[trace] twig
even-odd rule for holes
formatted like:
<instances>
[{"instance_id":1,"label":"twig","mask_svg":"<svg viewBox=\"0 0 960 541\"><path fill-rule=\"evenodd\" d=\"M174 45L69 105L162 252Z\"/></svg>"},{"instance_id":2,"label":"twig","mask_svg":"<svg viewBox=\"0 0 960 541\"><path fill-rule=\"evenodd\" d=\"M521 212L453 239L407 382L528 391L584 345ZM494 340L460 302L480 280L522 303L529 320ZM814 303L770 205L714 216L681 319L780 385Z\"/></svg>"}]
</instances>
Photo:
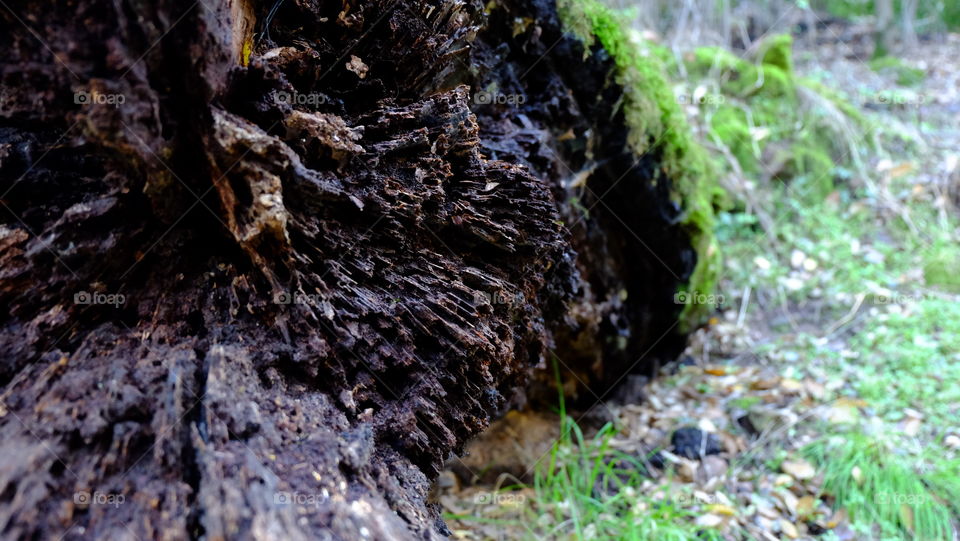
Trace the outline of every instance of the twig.
<instances>
[{"instance_id":1,"label":"twig","mask_svg":"<svg viewBox=\"0 0 960 541\"><path fill-rule=\"evenodd\" d=\"M748 284L744 289L743 297L741 303L737 321L736 328L739 329L743 327L745 317L747 308L749 304L752 289Z\"/></svg>"},{"instance_id":2,"label":"twig","mask_svg":"<svg viewBox=\"0 0 960 541\"><path fill-rule=\"evenodd\" d=\"M865 292L857 295L856 302L849 312L843 317L830 326L822 338L824 339L828 338L841 328L853 320L860 308L866 296Z\"/></svg>"}]
</instances>

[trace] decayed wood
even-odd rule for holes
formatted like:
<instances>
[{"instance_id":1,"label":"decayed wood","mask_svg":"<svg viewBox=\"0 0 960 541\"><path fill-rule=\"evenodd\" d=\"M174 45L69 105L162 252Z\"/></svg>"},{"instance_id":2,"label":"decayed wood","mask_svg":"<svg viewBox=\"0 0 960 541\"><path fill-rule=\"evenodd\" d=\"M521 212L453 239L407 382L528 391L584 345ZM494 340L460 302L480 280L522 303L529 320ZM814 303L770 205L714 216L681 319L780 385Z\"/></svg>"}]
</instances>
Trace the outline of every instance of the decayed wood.
<instances>
[{"instance_id":1,"label":"decayed wood","mask_svg":"<svg viewBox=\"0 0 960 541\"><path fill-rule=\"evenodd\" d=\"M0 10L3 94L0 109L0 325L0 534L8 538L212 539L439 538L446 530L427 498L429 484L448 458L511 404L521 404L532 372L545 369L554 352L589 386L602 389L652 345L669 356L677 310L669 299L694 262L651 156L638 161L628 153L609 60L601 53L585 59L580 42L562 35L552 2L324 2L285 0L268 29L262 24L274 3L79 0L68 9L54 2L12 2ZM513 100L478 100L478 88ZM586 219L578 210L583 203L596 208Z\"/></svg>"}]
</instances>

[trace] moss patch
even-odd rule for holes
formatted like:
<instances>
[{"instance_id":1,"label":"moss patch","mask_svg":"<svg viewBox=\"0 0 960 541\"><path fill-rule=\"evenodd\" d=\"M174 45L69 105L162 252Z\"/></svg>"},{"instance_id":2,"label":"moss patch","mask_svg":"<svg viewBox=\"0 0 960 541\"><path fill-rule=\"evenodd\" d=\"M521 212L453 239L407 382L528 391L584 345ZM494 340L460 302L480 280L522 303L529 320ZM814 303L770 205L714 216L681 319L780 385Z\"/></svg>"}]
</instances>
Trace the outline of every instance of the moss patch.
<instances>
[{"instance_id":1,"label":"moss patch","mask_svg":"<svg viewBox=\"0 0 960 541\"><path fill-rule=\"evenodd\" d=\"M881 74L887 74L895 77L897 84L903 86L916 86L923 82L925 75L924 70L906 65L903 61L898 58L890 56L883 56L870 61L869 65L871 69Z\"/></svg>"},{"instance_id":2,"label":"moss patch","mask_svg":"<svg viewBox=\"0 0 960 541\"><path fill-rule=\"evenodd\" d=\"M836 172L849 163L855 164L860 147L871 143L873 128L860 111L844 96L815 81L797 76L794 70L792 39L789 35L770 36L761 42L752 57L742 58L722 48L706 47L697 49L685 58L691 84L716 88L719 95L701 110L711 141L728 151L744 175L763 181L778 180L789 183L795 196L818 201L833 191Z\"/></svg>"}]
</instances>

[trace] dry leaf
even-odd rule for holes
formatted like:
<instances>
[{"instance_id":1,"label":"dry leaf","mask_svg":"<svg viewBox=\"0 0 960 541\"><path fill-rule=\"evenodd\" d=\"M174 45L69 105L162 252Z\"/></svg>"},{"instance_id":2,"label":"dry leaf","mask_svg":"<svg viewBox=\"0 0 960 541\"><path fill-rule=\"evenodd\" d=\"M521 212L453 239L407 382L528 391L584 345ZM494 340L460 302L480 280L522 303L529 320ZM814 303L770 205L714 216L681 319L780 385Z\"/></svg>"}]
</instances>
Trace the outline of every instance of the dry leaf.
<instances>
[{"instance_id":1,"label":"dry leaf","mask_svg":"<svg viewBox=\"0 0 960 541\"><path fill-rule=\"evenodd\" d=\"M791 539L795 539L799 537L799 533L795 525L791 522L785 519L781 519L780 522L781 529L784 534Z\"/></svg>"},{"instance_id":2,"label":"dry leaf","mask_svg":"<svg viewBox=\"0 0 960 541\"><path fill-rule=\"evenodd\" d=\"M786 460L781 465L781 470L799 480L808 480L813 478L816 474L814 467L807 461L803 459L796 459L794 460Z\"/></svg>"},{"instance_id":3,"label":"dry leaf","mask_svg":"<svg viewBox=\"0 0 960 541\"><path fill-rule=\"evenodd\" d=\"M827 529L832 529L846 522L848 518L847 511L844 509L837 510L826 524Z\"/></svg>"},{"instance_id":4,"label":"dry leaf","mask_svg":"<svg viewBox=\"0 0 960 541\"><path fill-rule=\"evenodd\" d=\"M817 500L813 496L805 495L798 500L796 511L798 516L802 518L811 515L816 510L817 504Z\"/></svg>"},{"instance_id":5,"label":"dry leaf","mask_svg":"<svg viewBox=\"0 0 960 541\"><path fill-rule=\"evenodd\" d=\"M735 509L731 506L720 504L712 504L706 506L706 510L711 513L718 514L716 515L734 516L737 514Z\"/></svg>"},{"instance_id":6,"label":"dry leaf","mask_svg":"<svg viewBox=\"0 0 960 541\"><path fill-rule=\"evenodd\" d=\"M913 532L914 530L914 513L912 507L905 504L901 504L899 508L899 513L901 521L904 524L908 531Z\"/></svg>"},{"instance_id":7,"label":"dry leaf","mask_svg":"<svg viewBox=\"0 0 960 541\"><path fill-rule=\"evenodd\" d=\"M804 387L802 382L797 380L788 378L785 378L781 380L780 384L783 389L787 391L794 392L798 392L802 391Z\"/></svg>"},{"instance_id":8,"label":"dry leaf","mask_svg":"<svg viewBox=\"0 0 960 541\"><path fill-rule=\"evenodd\" d=\"M778 386L781 380L779 376L774 376L767 378L763 378L752 381L749 387L754 390L769 390L774 388Z\"/></svg>"},{"instance_id":9,"label":"dry leaf","mask_svg":"<svg viewBox=\"0 0 960 541\"><path fill-rule=\"evenodd\" d=\"M908 417L902 424L902 429L905 435L909 437L915 437L920 431L922 424L922 420L915 417Z\"/></svg>"}]
</instances>

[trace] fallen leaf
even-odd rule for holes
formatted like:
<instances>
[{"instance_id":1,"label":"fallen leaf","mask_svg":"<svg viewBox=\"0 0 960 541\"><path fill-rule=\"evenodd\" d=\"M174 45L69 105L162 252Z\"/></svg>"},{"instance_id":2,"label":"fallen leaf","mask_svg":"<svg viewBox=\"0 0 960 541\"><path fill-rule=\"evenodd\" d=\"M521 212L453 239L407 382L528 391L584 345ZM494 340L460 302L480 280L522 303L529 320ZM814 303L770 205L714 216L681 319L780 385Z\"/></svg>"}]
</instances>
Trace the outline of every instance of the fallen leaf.
<instances>
[{"instance_id":1,"label":"fallen leaf","mask_svg":"<svg viewBox=\"0 0 960 541\"><path fill-rule=\"evenodd\" d=\"M797 516L798 499L792 492L786 491L777 491L776 496L782 504L780 507L792 516Z\"/></svg>"},{"instance_id":2,"label":"fallen leaf","mask_svg":"<svg viewBox=\"0 0 960 541\"><path fill-rule=\"evenodd\" d=\"M905 435L909 437L915 437L920 431L923 422L919 419L914 417L909 417L903 423L903 427L902 429Z\"/></svg>"},{"instance_id":3,"label":"fallen leaf","mask_svg":"<svg viewBox=\"0 0 960 541\"><path fill-rule=\"evenodd\" d=\"M798 517L803 518L813 514L817 506L817 500L813 496L807 495L800 498L798 501L796 510Z\"/></svg>"},{"instance_id":4,"label":"fallen leaf","mask_svg":"<svg viewBox=\"0 0 960 541\"><path fill-rule=\"evenodd\" d=\"M803 383L795 379L785 378L780 381L780 386L784 389L791 392L798 392L804 389Z\"/></svg>"},{"instance_id":5,"label":"fallen leaf","mask_svg":"<svg viewBox=\"0 0 960 541\"><path fill-rule=\"evenodd\" d=\"M781 465L781 470L799 480L808 480L813 478L816 474L814 467L807 461L803 459L796 459L794 460L786 460Z\"/></svg>"},{"instance_id":6,"label":"fallen leaf","mask_svg":"<svg viewBox=\"0 0 960 541\"><path fill-rule=\"evenodd\" d=\"M899 513L901 521L909 532L913 533L914 529L914 513L912 507L905 504L901 504L899 508Z\"/></svg>"},{"instance_id":7,"label":"fallen leaf","mask_svg":"<svg viewBox=\"0 0 960 541\"><path fill-rule=\"evenodd\" d=\"M838 509L826 524L826 528L832 529L847 521L848 515L845 509Z\"/></svg>"},{"instance_id":8,"label":"fallen leaf","mask_svg":"<svg viewBox=\"0 0 960 541\"><path fill-rule=\"evenodd\" d=\"M828 411L827 419L833 424L852 424L857 422L859 418L859 409L851 404L838 400L833 404L832 404Z\"/></svg>"},{"instance_id":9,"label":"fallen leaf","mask_svg":"<svg viewBox=\"0 0 960 541\"><path fill-rule=\"evenodd\" d=\"M799 537L799 533L795 525L791 522L785 519L781 519L780 522L781 529L784 534L791 539L795 539Z\"/></svg>"},{"instance_id":10,"label":"fallen leaf","mask_svg":"<svg viewBox=\"0 0 960 541\"><path fill-rule=\"evenodd\" d=\"M734 516L737 514L736 510L732 507L727 505L719 504L712 504L706 506L706 510L711 513L728 516Z\"/></svg>"},{"instance_id":11,"label":"fallen leaf","mask_svg":"<svg viewBox=\"0 0 960 541\"><path fill-rule=\"evenodd\" d=\"M778 474L774 481L774 486L787 486L793 483L794 480L792 476L785 474Z\"/></svg>"},{"instance_id":12,"label":"fallen leaf","mask_svg":"<svg viewBox=\"0 0 960 541\"><path fill-rule=\"evenodd\" d=\"M777 387L781 380L778 376L775 376L767 378L762 378L755 380L750 384L750 388L754 390L769 390Z\"/></svg>"}]
</instances>

